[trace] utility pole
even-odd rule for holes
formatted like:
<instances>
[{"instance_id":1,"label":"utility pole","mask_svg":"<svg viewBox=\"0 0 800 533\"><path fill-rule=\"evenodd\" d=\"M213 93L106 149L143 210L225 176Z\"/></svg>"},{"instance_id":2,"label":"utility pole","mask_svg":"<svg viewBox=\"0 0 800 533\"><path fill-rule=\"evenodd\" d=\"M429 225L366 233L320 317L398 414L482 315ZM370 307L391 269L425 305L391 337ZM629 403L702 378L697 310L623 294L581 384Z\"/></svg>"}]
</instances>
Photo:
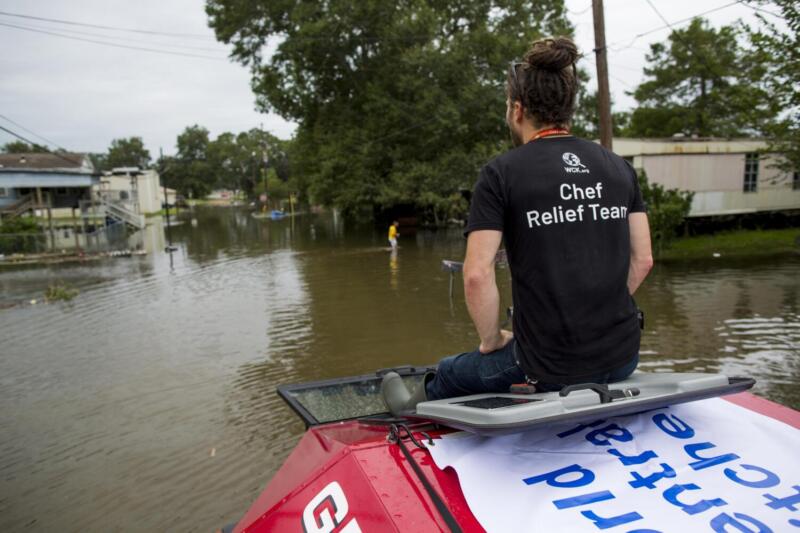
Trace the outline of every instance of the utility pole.
<instances>
[{"instance_id":1,"label":"utility pole","mask_svg":"<svg viewBox=\"0 0 800 533\"><path fill-rule=\"evenodd\" d=\"M164 165L163 150L159 147L159 161L160 179L162 180L164 196L164 200L166 211L166 229L168 241L168 246L164 247L166 252L170 253L170 259L172 259L171 253L177 250L177 248L173 246L171 234L170 209L169 198L165 175L167 174L167 170Z\"/></svg>"},{"instance_id":2,"label":"utility pole","mask_svg":"<svg viewBox=\"0 0 800 533\"><path fill-rule=\"evenodd\" d=\"M262 212L266 212L269 207L268 184L267 180L268 160L267 144L265 136L264 137L263 122L260 125L260 142L263 167L260 169L263 174L262 174L264 190L264 195L266 199Z\"/></svg>"},{"instance_id":3,"label":"utility pole","mask_svg":"<svg viewBox=\"0 0 800 533\"><path fill-rule=\"evenodd\" d=\"M610 150L612 149L612 129L610 105L610 95L608 79L607 52L605 38L603 0L592 0L594 25L596 64L598 83L598 98L599 124L601 145Z\"/></svg>"}]
</instances>

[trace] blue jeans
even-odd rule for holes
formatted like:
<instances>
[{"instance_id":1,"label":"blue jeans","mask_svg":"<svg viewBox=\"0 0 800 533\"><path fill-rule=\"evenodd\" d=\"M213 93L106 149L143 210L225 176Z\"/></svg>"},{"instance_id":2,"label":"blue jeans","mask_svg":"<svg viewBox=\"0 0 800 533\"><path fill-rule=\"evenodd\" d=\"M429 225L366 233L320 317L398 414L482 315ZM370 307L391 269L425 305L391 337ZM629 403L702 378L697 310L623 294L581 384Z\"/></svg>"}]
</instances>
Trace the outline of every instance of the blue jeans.
<instances>
[{"instance_id":1,"label":"blue jeans","mask_svg":"<svg viewBox=\"0 0 800 533\"><path fill-rule=\"evenodd\" d=\"M526 377L521 368L517 365L515 353L518 349L516 340L512 340L503 348L485 355L477 350L447 357L441 360L435 375L426 382L427 399L432 400L483 393L508 393L511 384L526 383ZM627 378L636 369L639 360L638 353L631 362L620 368L588 378L584 382L601 383L613 383ZM560 390L565 385L540 382L536 384L537 391L548 392Z\"/></svg>"}]
</instances>

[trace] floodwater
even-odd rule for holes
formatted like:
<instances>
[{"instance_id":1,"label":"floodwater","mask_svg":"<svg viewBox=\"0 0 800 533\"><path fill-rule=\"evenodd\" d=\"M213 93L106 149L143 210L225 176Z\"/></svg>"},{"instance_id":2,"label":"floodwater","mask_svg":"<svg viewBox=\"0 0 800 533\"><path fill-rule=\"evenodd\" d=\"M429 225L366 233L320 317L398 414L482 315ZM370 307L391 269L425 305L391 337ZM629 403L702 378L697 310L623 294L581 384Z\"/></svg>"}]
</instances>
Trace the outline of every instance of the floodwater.
<instances>
[{"instance_id":1,"label":"floodwater","mask_svg":"<svg viewBox=\"0 0 800 533\"><path fill-rule=\"evenodd\" d=\"M458 230L413 233L402 227L398 255L387 252L384 231L347 226L331 215L306 215L278 221L254 219L244 209L208 208L184 214L171 232L178 250L172 257L163 252L164 232L158 223L144 236L149 255L80 265L0 270L0 531L208 531L240 518L304 432L303 425L275 394L275 385L364 373L392 365L433 363L444 355L471 349L477 341L464 304L458 275L452 304L448 296L448 275L439 268L442 259L462 259L465 244ZM756 377L755 394L800 409L800 255L756 260L731 260L724 257L685 264L658 265L636 297L647 316L641 367L648 370L708 371ZM49 284L61 280L81 291L71 303L42 304L42 293ZM511 305L507 269L497 271L505 305Z\"/></svg>"}]
</instances>

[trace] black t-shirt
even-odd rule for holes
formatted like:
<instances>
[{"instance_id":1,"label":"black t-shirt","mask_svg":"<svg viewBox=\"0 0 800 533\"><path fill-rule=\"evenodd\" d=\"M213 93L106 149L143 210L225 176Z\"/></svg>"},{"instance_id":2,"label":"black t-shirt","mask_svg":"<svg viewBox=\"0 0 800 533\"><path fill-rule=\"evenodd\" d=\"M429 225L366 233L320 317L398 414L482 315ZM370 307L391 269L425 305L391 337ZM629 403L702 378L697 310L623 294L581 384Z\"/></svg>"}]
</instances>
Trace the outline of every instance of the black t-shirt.
<instances>
[{"instance_id":1,"label":"black t-shirt","mask_svg":"<svg viewBox=\"0 0 800 533\"><path fill-rule=\"evenodd\" d=\"M520 348L519 363L529 378L550 383L571 384L625 365L639 352L640 335L636 306L626 286L630 260L630 237L627 215L645 211L635 172L626 161L595 143L572 137L545 137L516 148L494 159L483 168L475 188L465 233L485 229L502 231L511 272L514 310L513 330Z\"/></svg>"}]
</instances>

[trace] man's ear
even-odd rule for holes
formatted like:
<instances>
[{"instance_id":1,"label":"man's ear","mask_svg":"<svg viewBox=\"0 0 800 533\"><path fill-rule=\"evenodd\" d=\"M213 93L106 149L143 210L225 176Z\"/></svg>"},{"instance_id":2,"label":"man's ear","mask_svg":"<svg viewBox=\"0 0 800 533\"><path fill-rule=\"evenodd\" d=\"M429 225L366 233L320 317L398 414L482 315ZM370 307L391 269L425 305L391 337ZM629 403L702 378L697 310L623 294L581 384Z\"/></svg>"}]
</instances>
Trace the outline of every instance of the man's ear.
<instances>
[{"instance_id":1,"label":"man's ear","mask_svg":"<svg viewBox=\"0 0 800 533\"><path fill-rule=\"evenodd\" d=\"M523 121L524 117L524 109L519 101L515 101L513 104L513 116L514 122L519 124Z\"/></svg>"}]
</instances>

